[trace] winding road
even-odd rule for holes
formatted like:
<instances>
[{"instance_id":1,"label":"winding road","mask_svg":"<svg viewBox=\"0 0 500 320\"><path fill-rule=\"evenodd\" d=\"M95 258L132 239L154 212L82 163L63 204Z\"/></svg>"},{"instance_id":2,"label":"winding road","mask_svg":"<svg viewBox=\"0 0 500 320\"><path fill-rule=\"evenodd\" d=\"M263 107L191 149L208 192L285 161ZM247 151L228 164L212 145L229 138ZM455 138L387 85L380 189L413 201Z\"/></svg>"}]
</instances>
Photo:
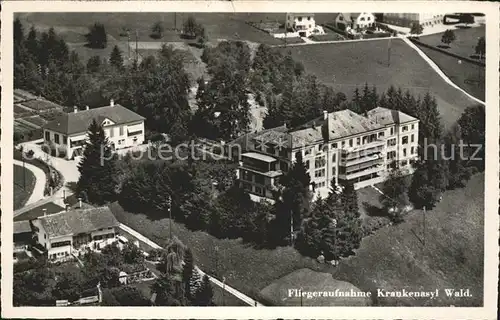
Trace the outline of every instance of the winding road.
<instances>
[{"instance_id":1,"label":"winding road","mask_svg":"<svg viewBox=\"0 0 500 320\"><path fill-rule=\"evenodd\" d=\"M35 178L35 185L33 191L24 206L28 206L44 198L44 193L46 181L46 176L43 170L31 164L24 162L24 168L32 172ZM18 166L23 167L23 162L19 160L14 160L14 165Z\"/></svg>"}]
</instances>

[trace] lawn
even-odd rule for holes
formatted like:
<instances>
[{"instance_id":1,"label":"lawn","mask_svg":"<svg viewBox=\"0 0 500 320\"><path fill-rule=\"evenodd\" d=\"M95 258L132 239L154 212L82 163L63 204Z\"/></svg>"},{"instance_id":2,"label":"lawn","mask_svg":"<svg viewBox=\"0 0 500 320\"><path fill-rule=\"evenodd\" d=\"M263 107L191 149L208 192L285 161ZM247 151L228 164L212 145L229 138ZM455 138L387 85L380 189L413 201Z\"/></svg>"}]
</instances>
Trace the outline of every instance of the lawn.
<instances>
[{"instance_id":1,"label":"lawn","mask_svg":"<svg viewBox=\"0 0 500 320\"><path fill-rule=\"evenodd\" d=\"M471 56L475 56L475 48L477 44L479 37L485 37L485 26L483 25L478 27L463 29L459 29L453 30L456 37L456 40L450 44L450 47L446 50L458 55L468 58L474 58ZM443 33L437 33L439 34L434 34L420 37L419 40L424 43L433 46L439 46L444 44L441 41Z\"/></svg>"},{"instance_id":2,"label":"lawn","mask_svg":"<svg viewBox=\"0 0 500 320\"><path fill-rule=\"evenodd\" d=\"M51 214L60 212L65 209L61 207L51 202L25 212L14 218L14 221L19 221L36 219L38 217L43 216L43 209L47 209L46 213Z\"/></svg>"},{"instance_id":3,"label":"lawn","mask_svg":"<svg viewBox=\"0 0 500 320\"><path fill-rule=\"evenodd\" d=\"M485 98L485 68L464 60L459 64L457 58L445 54L416 44L427 56L435 62L438 66L453 82L473 96L483 101Z\"/></svg>"},{"instance_id":4,"label":"lawn","mask_svg":"<svg viewBox=\"0 0 500 320\"><path fill-rule=\"evenodd\" d=\"M110 39L126 44L127 40L125 28L130 30L130 40L135 41L138 35L137 41L167 42L174 41L183 41L173 29L177 23L177 29L181 29L184 21L191 15L201 24L205 27L209 40L223 39L244 40L261 43L272 44L281 44L281 41L247 24L245 19L266 19L261 13L252 18L252 14L204 13L178 13L166 12L148 13L144 12L138 13L90 13L78 12L80 13L25 13L19 14L20 19L28 26L34 25L41 30L52 27L68 42L85 44L85 35L88 31L88 27L95 22L103 23ZM162 22L165 29L163 38L155 40L150 37L152 25L157 21Z\"/></svg>"},{"instance_id":5,"label":"lawn","mask_svg":"<svg viewBox=\"0 0 500 320\"><path fill-rule=\"evenodd\" d=\"M476 103L464 94L445 83L423 59L412 49L401 40L389 40L384 39L371 41L329 44L320 44L305 46L300 46L283 49L285 52L290 51L295 59L302 62L306 71L317 76L320 81L331 86L336 90L344 92L350 98L356 87L362 88L366 82L370 86L375 85L379 92L386 89L392 85L422 96L428 91L436 97L443 122L449 128L460 116L465 108ZM388 57L389 41L391 41L391 47L390 64Z\"/></svg>"},{"instance_id":6,"label":"lawn","mask_svg":"<svg viewBox=\"0 0 500 320\"><path fill-rule=\"evenodd\" d=\"M303 256L291 247L281 247L274 250L258 250L240 240L218 239L202 231L190 231L181 224L172 222L172 233L176 236L193 251L196 264L203 270L219 279L225 276L227 284L256 299L261 301L260 291L276 280L296 270L306 268L318 271L331 271L331 266L319 264L314 260ZM109 206L119 221L141 233L160 245L165 245L169 237L169 218L160 218L154 219L142 214L136 214L125 211L116 203Z\"/></svg>"},{"instance_id":7,"label":"lawn","mask_svg":"<svg viewBox=\"0 0 500 320\"><path fill-rule=\"evenodd\" d=\"M13 192L14 194L14 201L13 205L15 210L23 207L28 200L34 189L35 184L36 180L34 174L29 170L18 165L14 165L14 173L13 177L14 181L14 188Z\"/></svg>"},{"instance_id":8,"label":"lawn","mask_svg":"<svg viewBox=\"0 0 500 320\"><path fill-rule=\"evenodd\" d=\"M417 209L406 217L403 223L381 229L375 235L365 238L355 256L342 261L333 274L334 279L348 281L362 290L371 290L377 288L386 289L429 290L442 289L438 299L430 300L383 298L378 299L378 305L437 306L482 306L483 288L484 233L484 174L479 174L472 177L466 188L445 192L442 201L432 210L426 212L425 249L420 241L423 237L423 212ZM470 288L473 297L451 300L444 296L443 288Z\"/></svg>"}]
</instances>

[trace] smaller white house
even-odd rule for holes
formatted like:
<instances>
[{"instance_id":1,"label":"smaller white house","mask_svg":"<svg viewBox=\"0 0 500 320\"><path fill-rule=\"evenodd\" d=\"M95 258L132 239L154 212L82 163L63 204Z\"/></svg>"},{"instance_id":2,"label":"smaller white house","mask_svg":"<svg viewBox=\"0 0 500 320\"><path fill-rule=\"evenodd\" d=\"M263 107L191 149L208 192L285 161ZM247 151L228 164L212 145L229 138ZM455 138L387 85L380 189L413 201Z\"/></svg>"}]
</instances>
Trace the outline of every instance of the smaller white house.
<instances>
[{"instance_id":1,"label":"smaller white house","mask_svg":"<svg viewBox=\"0 0 500 320\"><path fill-rule=\"evenodd\" d=\"M32 221L34 227L35 237L36 241L47 251L47 256L49 260L59 260L64 259L71 255L75 251L93 241L111 238L114 238L118 231L119 223L111 211L108 207L98 207L100 208L82 209L64 211L54 214L42 216Z\"/></svg>"},{"instance_id":2,"label":"smaller white house","mask_svg":"<svg viewBox=\"0 0 500 320\"><path fill-rule=\"evenodd\" d=\"M67 159L71 159L82 154L87 138L88 127L94 119L103 127L105 134L109 141L113 150L126 148L138 145L144 143L145 138L144 125L145 118L134 112L118 104L111 100L110 105L99 108L80 110L75 106L73 112L65 114L48 123L43 127L44 135L44 139L47 144L53 145L59 150L64 150Z\"/></svg>"},{"instance_id":3,"label":"smaller white house","mask_svg":"<svg viewBox=\"0 0 500 320\"><path fill-rule=\"evenodd\" d=\"M313 13L286 13L286 26L287 30L298 33L300 37L308 37L313 34L313 30L317 29L316 28L316 24L315 19Z\"/></svg>"},{"instance_id":4,"label":"smaller white house","mask_svg":"<svg viewBox=\"0 0 500 320\"><path fill-rule=\"evenodd\" d=\"M336 15L335 20L335 25L338 29L347 31L352 29L353 30L361 30L375 25L375 17L373 13L367 13L364 12L360 13L340 13Z\"/></svg>"}]
</instances>

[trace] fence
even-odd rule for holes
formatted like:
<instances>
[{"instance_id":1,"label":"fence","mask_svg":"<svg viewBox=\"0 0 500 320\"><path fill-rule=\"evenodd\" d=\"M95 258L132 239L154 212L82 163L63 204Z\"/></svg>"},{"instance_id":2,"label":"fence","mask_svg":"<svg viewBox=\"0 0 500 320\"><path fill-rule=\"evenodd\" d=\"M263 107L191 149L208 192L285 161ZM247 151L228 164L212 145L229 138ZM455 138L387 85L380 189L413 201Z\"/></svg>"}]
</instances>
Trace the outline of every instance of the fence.
<instances>
[{"instance_id":1,"label":"fence","mask_svg":"<svg viewBox=\"0 0 500 320\"><path fill-rule=\"evenodd\" d=\"M486 65L484 62L478 61L467 57L461 56L445 50L439 48L431 45L426 44L414 38L409 38L411 41L417 45L425 47L436 51L447 55L452 57L472 63L476 65L485 67Z\"/></svg>"}]
</instances>

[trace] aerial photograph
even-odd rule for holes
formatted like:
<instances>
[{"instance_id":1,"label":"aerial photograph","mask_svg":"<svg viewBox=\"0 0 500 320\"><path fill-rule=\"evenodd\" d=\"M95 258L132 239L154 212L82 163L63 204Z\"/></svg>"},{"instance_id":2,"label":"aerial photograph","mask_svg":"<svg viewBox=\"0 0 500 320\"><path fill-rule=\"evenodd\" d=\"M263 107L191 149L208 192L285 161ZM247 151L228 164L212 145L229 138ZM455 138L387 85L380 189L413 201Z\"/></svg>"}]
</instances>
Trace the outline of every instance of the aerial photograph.
<instances>
[{"instance_id":1,"label":"aerial photograph","mask_svg":"<svg viewBox=\"0 0 500 320\"><path fill-rule=\"evenodd\" d=\"M484 303L485 87L486 15L448 12L424 13L333 12L329 13L69 12L23 12L14 14L14 117L13 203L14 209L13 306L331 306L482 307Z\"/></svg>"}]
</instances>

